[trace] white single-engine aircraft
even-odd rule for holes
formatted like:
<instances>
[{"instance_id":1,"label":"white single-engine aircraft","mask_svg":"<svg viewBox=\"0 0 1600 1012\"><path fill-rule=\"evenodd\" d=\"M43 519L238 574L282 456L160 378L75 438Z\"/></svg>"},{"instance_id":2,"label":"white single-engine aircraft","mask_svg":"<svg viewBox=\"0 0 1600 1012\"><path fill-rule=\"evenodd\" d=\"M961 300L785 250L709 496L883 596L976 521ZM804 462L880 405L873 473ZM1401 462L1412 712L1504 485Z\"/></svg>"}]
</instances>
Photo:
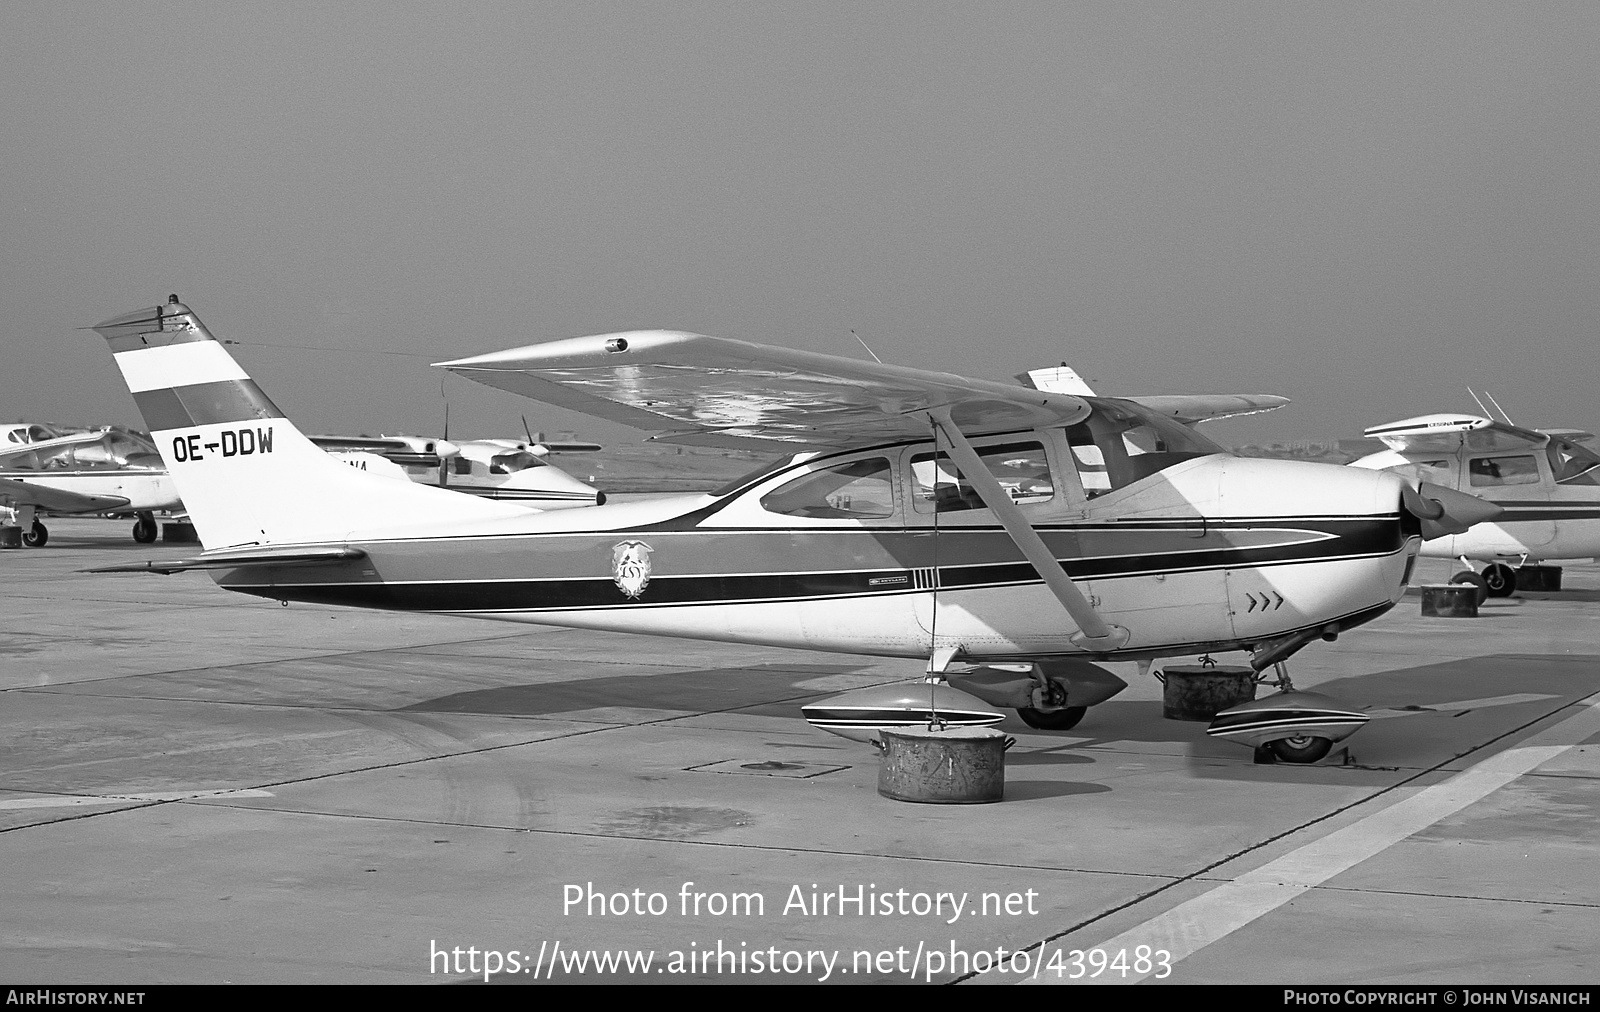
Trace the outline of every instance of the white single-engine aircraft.
<instances>
[{"instance_id":1,"label":"white single-engine aircraft","mask_svg":"<svg viewBox=\"0 0 1600 1012\"><path fill-rule=\"evenodd\" d=\"M21 541L32 548L45 545L49 534L40 516L93 514L136 517L133 538L142 543L154 542L158 530L153 513L183 508L174 483L163 468L158 452L141 434L114 427L20 442L16 438L46 434L41 426L12 426L9 441L0 446L0 511L8 512L15 525L23 528Z\"/></svg>"},{"instance_id":2,"label":"white single-engine aircraft","mask_svg":"<svg viewBox=\"0 0 1600 1012\"><path fill-rule=\"evenodd\" d=\"M1469 569L1452 579L1479 585L1481 595L1508 596L1517 589L1516 567L1548 560L1600 557L1600 455L1579 443L1593 434L1566 429L1529 430L1510 423L1472 415L1446 413L1421 416L1365 429L1366 435L1380 440L1390 448L1352 462L1353 467L1387 470L1475 495L1504 508L1502 516L1466 531L1424 541L1422 556L1460 560ZM1480 573L1472 571L1472 561L1486 564Z\"/></svg>"},{"instance_id":3,"label":"white single-engine aircraft","mask_svg":"<svg viewBox=\"0 0 1600 1012\"><path fill-rule=\"evenodd\" d=\"M929 721L994 724L1013 706L1034 726L1065 728L1126 684L1095 663L1247 649L1257 673L1278 665L1302 646L1372 620L1400 601L1421 540L1466 527L1479 500L1371 470L1232 456L1180 423L1130 400L1088 397L693 334L653 331L574 338L441 364L490 385L664 433L658 440L782 450L779 460L712 493L535 514L518 507L369 476L335 461L305 439L177 298L98 324L179 486L206 551L196 558L113 570L210 571L223 588L265 597L926 660L951 683L859 690L802 710L817 725L850 735ZM1316 694L1285 691L1221 713L1212 732L1298 762L1313 762L1367 719Z\"/></svg>"}]
</instances>

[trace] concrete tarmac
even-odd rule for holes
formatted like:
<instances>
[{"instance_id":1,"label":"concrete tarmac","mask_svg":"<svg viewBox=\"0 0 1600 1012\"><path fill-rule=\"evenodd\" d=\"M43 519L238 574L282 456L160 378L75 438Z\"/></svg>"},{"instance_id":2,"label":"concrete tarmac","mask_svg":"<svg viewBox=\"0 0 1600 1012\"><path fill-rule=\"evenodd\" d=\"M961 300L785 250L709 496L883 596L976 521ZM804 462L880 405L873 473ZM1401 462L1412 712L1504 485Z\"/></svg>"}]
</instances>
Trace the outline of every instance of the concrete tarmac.
<instances>
[{"instance_id":1,"label":"concrete tarmac","mask_svg":"<svg viewBox=\"0 0 1600 1012\"><path fill-rule=\"evenodd\" d=\"M799 705L844 689L916 677L913 662L276 603L223 592L204 575L82 575L92 565L193 554L199 545L134 545L124 522L53 520L46 548L0 551L0 911L0 981L8 984L589 982L815 982L1425 984L1592 984L1600 980L1600 708L1600 567L1568 566L1563 592L1488 601L1477 619L1422 618L1416 595L1373 624L1303 650L1289 664L1297 684L1374 713L1369 725L1315 766L1255 765L1248 749L1206 737L1203 724L1162 719L1161 685L1113 664L1132 686L1068 732L1034 732L1013 717L1003 802L968 806L909 805L879 796L874 751L807 726Z\"/></svg>"}]
</instances>

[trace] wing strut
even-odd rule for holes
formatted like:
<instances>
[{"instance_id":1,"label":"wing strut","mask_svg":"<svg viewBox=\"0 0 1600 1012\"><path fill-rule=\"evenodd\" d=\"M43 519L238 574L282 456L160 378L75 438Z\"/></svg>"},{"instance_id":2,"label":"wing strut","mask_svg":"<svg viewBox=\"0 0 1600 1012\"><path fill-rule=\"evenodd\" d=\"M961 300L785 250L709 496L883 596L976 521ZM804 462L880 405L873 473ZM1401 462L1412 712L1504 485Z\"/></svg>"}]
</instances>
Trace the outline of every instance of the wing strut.
<instances>
[{"instance_id":1,"label":"wing strut","mask_svg":"<svg viewBox=\"0 0 1600 1012\"><path fill-rule=\"evenodd\" d=\"M1080 592L1017 506L984 464L974 449L951 419L948 408L940 408L929 413L949 441L952 457L983 500L1080 629L1072 638L1074 643L1089 651L1116 650L1127 644L1130 635L1128 629L1105 622Z\"/></svg>"}]
</instances>

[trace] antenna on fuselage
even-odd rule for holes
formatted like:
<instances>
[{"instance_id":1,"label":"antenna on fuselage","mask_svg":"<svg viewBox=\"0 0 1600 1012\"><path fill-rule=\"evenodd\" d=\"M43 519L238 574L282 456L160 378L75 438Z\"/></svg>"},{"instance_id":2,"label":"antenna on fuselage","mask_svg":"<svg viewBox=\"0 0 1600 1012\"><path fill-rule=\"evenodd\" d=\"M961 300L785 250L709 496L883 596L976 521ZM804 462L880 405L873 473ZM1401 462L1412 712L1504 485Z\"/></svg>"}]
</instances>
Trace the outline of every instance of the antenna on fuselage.
<instances>
[{"instance_id":1,"label":"antenna on fuselage","mask_svg":"<svg viewBox=\"0 0 1600 1012\"><path fill-rule=\"evenodd\" d=\"M1467 391L1478 405L1481 411L1492 419L1492 413L1484 403L1472 389L1468 386Z\"/></svg>"},{"instance_id":2,"label":"antenna on fuselage","mask_svg":"<svg viewBox=\"0 0 1600 1012\"><path fill-rule=\"evenodd\" d=\"M878 364L883 364L882 360L876 355L863 339L861 339L855 330L851 328L850 332L852 335Z\"/></svg>"},{"instance_id":3,"label":"antenna on fuselage","mask_svg":"<svg viewBox=\"0 0 1600 1012\"><path fill-rule=\"evenodd\" d=\"M1503 420L1509 425L1514 425L1509 416L1488 391L1486 389L1485 395L1493 406L1498 410Z\"/></svg>"}]
</instances>

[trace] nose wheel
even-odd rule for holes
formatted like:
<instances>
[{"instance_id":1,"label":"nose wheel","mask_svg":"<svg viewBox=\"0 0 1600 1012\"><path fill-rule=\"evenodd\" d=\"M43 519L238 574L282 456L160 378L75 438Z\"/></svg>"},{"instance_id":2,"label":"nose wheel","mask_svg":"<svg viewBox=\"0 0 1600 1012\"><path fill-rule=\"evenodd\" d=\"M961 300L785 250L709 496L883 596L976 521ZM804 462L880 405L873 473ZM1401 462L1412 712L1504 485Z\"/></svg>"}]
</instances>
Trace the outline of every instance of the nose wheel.
<instances>
[{"instance_id":1,"label":"nose wheel","mask_svg":"<svg viewBox=\"0 0 1600 1012\"><path fill-rule=\"evenodd\" d=\"M30 547L40 547L46 544L48 539L48 531L45 525L35 519L30 528L21 535L23 543Z\"/></svg>"},{"instance_id":2,"label":"nose wheel","mask_svg":"<svg viewBox=\"0 0 1600 1012\"><path fill-rule=\"evenodd\" d=\"M1275 739L1256 748L1256 759L1258 763L1279 760L1287 763L1302 764L1315 763L1327 755L1333 744L1332 740L1324 737L1305 735L1299 735L1291 737ZM1263 758L1262 752L1269 754Z\"/></svg>"},{"instance_id":3,"label":"nose wheel","mask_svg":"<svg viewBox=\"0 0 1600 1012\"><path fill-rule=\"evenodd\" d=\"M137 515L137 519L132 529L132 535L135 541L142 544L153 543L156 539L158 531L153 514L146 512L142 512Z\"/></svg>"},{"instance_id":4,"label":"nose wheel","mask_svg":"<svg viewBox=\"0 0 1600 1012\"><path fill-rule=\"evenodd\" d=\"M1481 574L1488 596L1493 597L1509 597L1516 589L1516 573L1510 566L1499 563L1495 563L1486 567Z\"/></svg>"}]
</instances>

